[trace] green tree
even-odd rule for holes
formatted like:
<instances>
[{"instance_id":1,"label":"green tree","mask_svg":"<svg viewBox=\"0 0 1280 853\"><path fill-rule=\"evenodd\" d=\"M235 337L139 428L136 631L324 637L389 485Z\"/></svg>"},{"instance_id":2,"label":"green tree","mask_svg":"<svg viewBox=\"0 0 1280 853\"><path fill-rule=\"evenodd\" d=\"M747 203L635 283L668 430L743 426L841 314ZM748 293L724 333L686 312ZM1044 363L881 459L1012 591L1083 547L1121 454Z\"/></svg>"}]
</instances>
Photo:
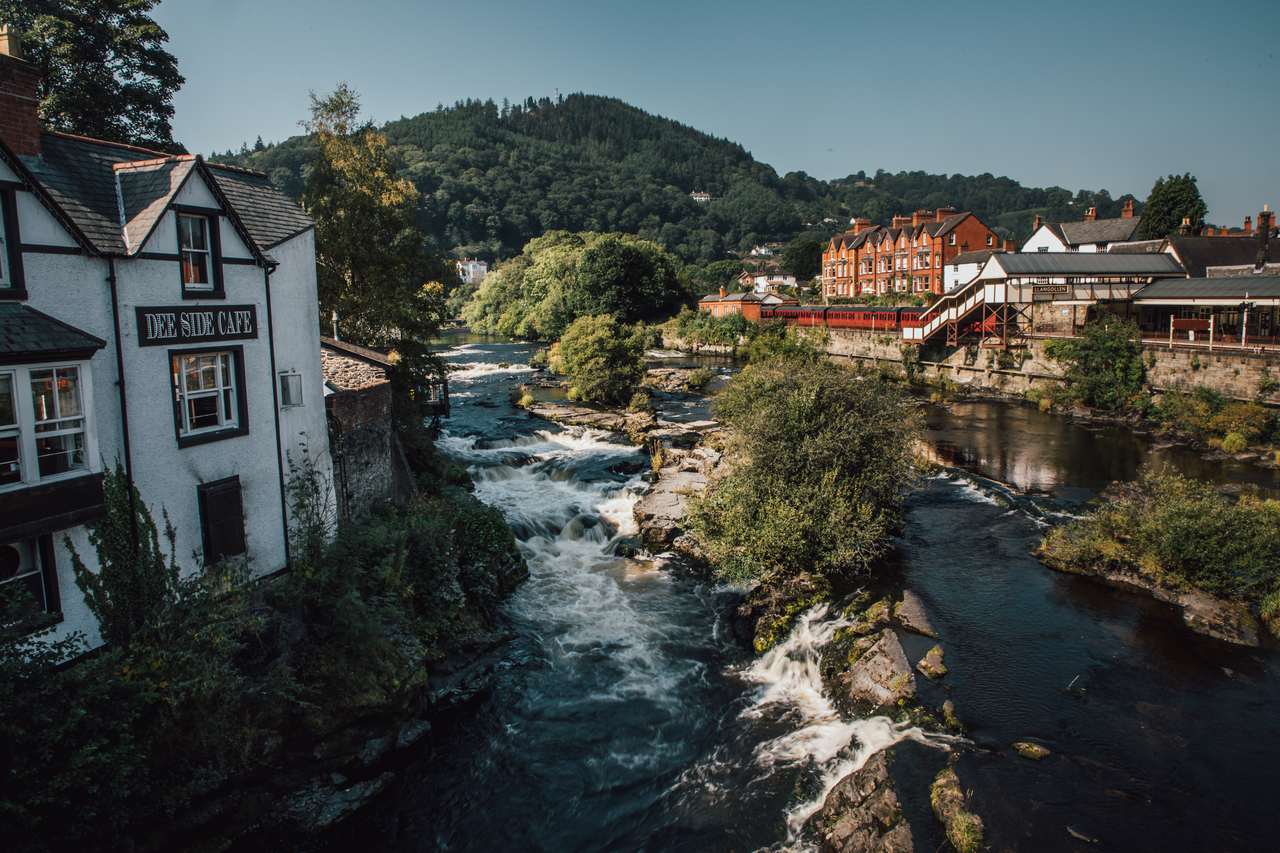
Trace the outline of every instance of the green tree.
<instances>
[{"instance_id":1,"label":"green tree","mask_svg":"<svg viewBox=\"0 0 1280 853\"><path fill-rule=\"evenodd\" d=\"M173 96L184 83L175 57L165 49L169 35L149 15L160 0L0 0L0 21L7 22L26 34L23 43L27 57L41 72L39 113L47 126L64 131L121 142L171 150L177 148L172 136Z\"/></svg>"},{"instance_id":2,"label":"green tree","mask_svg":"<svg viewBox=\"0 0 1280 853\"><path fill-rule=\"evenodd\" d=\"M302 197L303 206L316 222L316 254L322 327L327 331L335 313L340 336L374 346L412 347L437 333L444 311L446 264L426 252L424 236L414 220L419 195L411 180L397 177L385 135L359 121L359 97L345 82L323 98L312 94L312 118L304 124L315 136L319 148Z\"/></svg>"},{"instance_id":3,"label":"green tree","mask_svg":"<svg viewBox=\"0 0 1280 853\"><path fill-rule=\"evenodd\" d=\"M1119 412L1130 406L1146 384L1146 372L1138 328L1131 322L1117 321L1093 321L1084 327L1080 335L1074 338L1051 340L1045 346L1046 355L1067 365L1065 377L1069 394L1084 404L1112 412Z\"/></svg>"},{"instance_id":4,"label":"green tree","mask_svg":"<svg viewBox=\"0 0 1280 853\"><path fill-rule=\"evenodd\" d=\"M821 259L824 243L810 237L801 236L789 242L782 252L781 265L783 270L795 276L798 281L808 280L817 276L821 268Z\"/></svg>"},{"instance_id":5,"label":"green tree","mask_svg":"<svg viewBox=\"0 0 1280 853\"><path fill-rule=\"evenodd\" d=\"M1177 233L1184 220L1188 219L1194 234L1203 224L1207 207L1200 194L1195 176L1187 173L1180 176L1172 175L1157 179L1146 202L1136 235L1138 239L1160 239Z\"/></svg>"},{"instance_id":6,"label":"green tree","mask_svg":"<svg viewBox=\"0 0 1280 853\"><path fill-rule=\"evenodd\" d=\"M732 431L730 472L703 498L693 501L689 522L719 576L729 580L757 580L766 585L814 588L813 582L795 582L816 574L824 583L869 572L890 545L890 537L901 521L902 496L913 475L913 448L919 425L915 409L901 387L885 379L864 377L824 360L780 357L748 365L716 398L715 413Z\"/></svg>"},{"instance_id":7,"label":"green tree","mask_svg":"<svg viewBox=\"0 0 1280 853\"><path fill-rule=\"evenodd\" d=\"M570 378L570 398L588 402L627 403L645 375L644 356L648 336L642 327L630 327L618 322L611 314L579 317L565 331L559 342L552 347L551 364L553 370Z\"/></svg>"},{"instance_id":8,"label":"green tree","mask_svg":"<svg viewBox=\"0 0 1280 853\"><path fill-rule=\"evenodd\" d=\"M156 523L140 495L128 480L120 464L104 473L104 514L91 528L89 538L97 554L99 570L89 570L68 538L63 540L71 553L75 578L84 595L85 602L98 621L104 640L114 645L126 646L138 636L155 627L165 613L178 603L180 592L179 570L175 560L175 532L165 516L165 536L169 546L169 557L163 553Z\"/></svg>"}]
</instances>

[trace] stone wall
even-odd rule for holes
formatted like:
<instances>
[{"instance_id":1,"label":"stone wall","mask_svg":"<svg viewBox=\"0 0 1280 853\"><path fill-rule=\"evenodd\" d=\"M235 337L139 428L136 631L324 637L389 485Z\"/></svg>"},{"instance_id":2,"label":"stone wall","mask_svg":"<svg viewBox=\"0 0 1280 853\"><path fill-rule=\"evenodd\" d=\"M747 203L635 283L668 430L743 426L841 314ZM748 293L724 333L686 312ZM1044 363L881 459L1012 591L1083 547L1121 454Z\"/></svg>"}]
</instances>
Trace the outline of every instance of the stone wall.
<instances>
[{"instance_id":1,"label":"stone wall","mask_svg":"<svg viewBox=\"0 0 1280 853\"><path fill-rule=\"evenodd\" d=\"M329 416L331 452L334 458L336 487L340 515L345 520L358 520L379 504L396 498L395 439L391 415L391 383L383 382L363 389L337 391L326 398L326 409Z\"/></svg>"}]
</instances>

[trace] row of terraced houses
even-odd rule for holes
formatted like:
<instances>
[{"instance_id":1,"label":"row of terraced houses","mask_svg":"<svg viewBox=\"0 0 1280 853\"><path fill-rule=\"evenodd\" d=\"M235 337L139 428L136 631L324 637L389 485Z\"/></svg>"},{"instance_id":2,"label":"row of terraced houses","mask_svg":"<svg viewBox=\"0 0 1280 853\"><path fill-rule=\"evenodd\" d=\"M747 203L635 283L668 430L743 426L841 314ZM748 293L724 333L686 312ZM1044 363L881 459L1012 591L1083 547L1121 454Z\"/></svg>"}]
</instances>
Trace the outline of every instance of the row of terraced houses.
<instances>
[{"instance_id":1,"label":"row of terraced houses","mask_svg":"<svg viewBox=\"0 0 1280 853\"><path fill-rule=\"evenodd\" d=\"M1006 249L1005 241L973 213L943 207L936 210L917 210L909 216L895 216L889 226L876 225L866 218L855 218L848 232L833 237L823 253L821 274L823 291L828 298L886 294L890 292L909 293L930 292L940 294L947 289L947 269L967 260L963 256Z\"/></svg>"}]
</instances>

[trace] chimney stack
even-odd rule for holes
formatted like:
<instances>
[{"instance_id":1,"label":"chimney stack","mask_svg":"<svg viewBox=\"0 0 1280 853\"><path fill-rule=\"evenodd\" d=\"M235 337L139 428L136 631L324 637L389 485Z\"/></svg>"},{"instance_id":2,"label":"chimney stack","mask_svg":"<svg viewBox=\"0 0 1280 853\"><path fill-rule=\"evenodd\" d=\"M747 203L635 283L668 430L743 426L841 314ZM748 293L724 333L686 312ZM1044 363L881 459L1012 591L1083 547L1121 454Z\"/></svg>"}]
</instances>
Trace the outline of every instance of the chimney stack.
<instances>
[{"instance_id":1,"label":"chimney stack","mask_svg":"<svg viewBox=\"0 0 1280 853\"><path fill-rule=\"evenodd\" d=\"M1086 211L1083 218L1083 221L1088 222L1096 221L1097 217L1097 208L1094 206L1090 206Z\"/></svg>"},{"instance_id":2,"label":"chimney stack","mask_svg":"<svg viewBox=\"0 0 1280 853\"><path fill-rule=\"evenodd\" d=\"M948 217L956 213L956 209L953 207L938 207L935 212L935 221L941 222Z\"/></svg>"},{"instance_id":3,"label":"chimney stack","mask_svg":"<svg viewBox=\"0 0 1280 853\"><path fill-rule=\"evenodd\" d=\"M1192 234L1193 229L1190 217L1183 217L1182 221L1178 229L1178 234L1185 236Z\"/></svg>"},{"instance_id":4,"label":"chimney stack","mask_svg":"<svg viewBox=\"0 0 1280 853\"><path fill-rule=\"evenodd\" d=\"M1243 231L1245 236L1249 236L1253 234L1252 219L1251 215L1245 215L1243 222Z\"/></svg>"},{"instance_id":5,"label":"chimney stack","mask_svg":"<svg viewBox=\"0 0 1280 853\"><path fill-rule=\"evenodd\" d=\"M853 220L853 233L856 235L867 229L871 226L871 222L868 218L858 217Z\"/></svg>"},{"instance_id":6,"label":"chimney stack","mask_svg":"<svg viewBox=\"0 0 1280 853\"><path fill-rule=\"evenodd\" d=\"M727 294L726 288L722 285L719 289L719 296L723 299Z\"/></svg>"},{"instance_id":7,"label":"chimney stack","mask_svg":"<svg viewBox=\"0 0 1280 853\"><path fill-rule=\"evenodd\" d=\"M1122 209L1121 218L1126 219L1131 219L1135 217L1134 200L1132 199L1127 199Z\"/></svg>"},{"instance_id":8,"label":"chimney stack","mask_svg":"<svg viewBox=\"0 0 1280 853\"><path fill-rule=\"evenodd\" d=\"M23 58L20 32L8 25L0 25L0 139L17 155L39 156L40 152L40 125L37 112L40 75L37 69Z\"/></svg>"},{"instance_id":9,"label":"chimney stack","mask_svg":"<svg viewBox=\"0 0 1280 853\"><path fill-rule=\"evenodd\" d=\"M918 209L912 213L912 228L917 227L924 222L928 221L932 212L926 209Z\"/></svg>"},{"instance_id":10,"label":"chimney stack","mask_svg":"<svg viewBox=\"0 0 1280 853\"><path fill-rule=\"evenodd\" d=\"M1255 273L1262 273L1266 270L1266 266L1269 259L1269 244L1273 221L1273 215L1268 204L1264 204L1263 210L1258 215L1258 223L1257 232L1259 236L1259 247L1255 269Z\"/></svg>"},{"instance_id":11,"label":"chimney stack","mask_svg":"<svg viewBox=\"0 0 1280 853\"><path fill-rule=\"evenodd\" d=\"M903 215L895 215L892 219L892 228L901 228L907 226L911 221L911 217Z\"/></svg>"},{"instance_id":12,"label":"chimney stack","mask_svg":"<svg viewBox=\"0 0 1280 853\"><path fill-rule=\"evenodd\" d=\"M1037 231L1042 227L1043 223L1042 217L1040 214L1036 214L1033 221L1033 233Z\"/></svg>"}]
</instances>

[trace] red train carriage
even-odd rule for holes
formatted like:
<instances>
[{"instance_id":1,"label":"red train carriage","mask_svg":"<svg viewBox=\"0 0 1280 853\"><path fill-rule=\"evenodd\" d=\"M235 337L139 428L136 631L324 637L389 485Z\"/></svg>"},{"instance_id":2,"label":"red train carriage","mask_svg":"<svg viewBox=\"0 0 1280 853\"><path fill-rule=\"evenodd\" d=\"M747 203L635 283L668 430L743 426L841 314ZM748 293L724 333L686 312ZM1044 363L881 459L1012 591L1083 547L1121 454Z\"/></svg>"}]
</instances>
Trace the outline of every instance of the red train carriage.
<instances>
[{"instance_id":1,"label":"red train carriage","mask_svg":"<svg viewBox=\"0 0 1280 853\"><path fill-rule=\"evenodd\" d=\"M905 327L919 325L919 320L925 309L917 307L887 307L840 305L836 306L761 306L760 317L762 321L781 320L791 325L806 327L815 327L861 329L872 331L895 331Z\"/></svg>"}]
</instances>

